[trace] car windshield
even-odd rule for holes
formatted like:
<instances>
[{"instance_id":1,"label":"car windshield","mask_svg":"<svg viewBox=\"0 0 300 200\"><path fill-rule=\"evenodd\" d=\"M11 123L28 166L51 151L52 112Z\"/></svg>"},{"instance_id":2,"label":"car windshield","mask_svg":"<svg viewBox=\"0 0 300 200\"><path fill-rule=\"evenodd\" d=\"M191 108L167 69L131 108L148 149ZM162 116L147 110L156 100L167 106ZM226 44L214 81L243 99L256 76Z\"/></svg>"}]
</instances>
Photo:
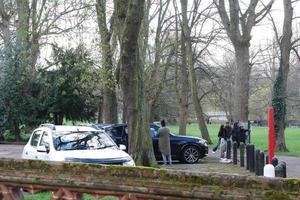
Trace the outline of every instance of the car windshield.
<instances>
[{"instance_id":1,"label":"car windshield","mask_svg":"<svg viewBox=\"0 0 300 200\"><path fill-rule=\"evenodd\" d=\"M102 149L116 146L115 144L105 133L97 131L88 131L83 132L61 132L54 135L53 140L54 145L55 149L59 151L70 150L91 150Z\"/></svg>"}]
</instances>

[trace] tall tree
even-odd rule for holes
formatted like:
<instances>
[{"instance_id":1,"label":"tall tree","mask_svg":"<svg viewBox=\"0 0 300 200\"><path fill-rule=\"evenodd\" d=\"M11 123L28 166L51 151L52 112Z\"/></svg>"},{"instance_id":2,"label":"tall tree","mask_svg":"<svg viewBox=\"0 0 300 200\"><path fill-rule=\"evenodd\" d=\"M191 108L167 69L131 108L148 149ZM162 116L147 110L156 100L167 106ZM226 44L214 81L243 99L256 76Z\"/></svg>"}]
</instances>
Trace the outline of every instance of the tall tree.
<instances>
[{"instance_id":1,"label":"tall tree","mask_svg":"<svg viewBox=\"0 0 300 200\"><path fill-rule=\"evenodd\" d=\"M104 88L103 95L103 107L104 123L118 123L117 103L116 90L114 72L112 57L112 53L113 54L110 42L113 29L108 30L107 26L106 9L106 0L97 0L96 8L97 10L97 18L100 36L101 38L101 48L102 70L102 83Z\"/></svg>"},{"instance_id":2,"label":"tall tree","mask_svg":"<svg viewBox=\"0 0 300 200\"><path fill-rule=\"evenodd\" d=\"M17 142L19 142L21 138L20 135L20 125L29 122L29 118L34 115L31 108L32 103L30 102L36 103L30 99L29 89L31 85L24 67L23 57L25 50L19 45L13 45L13 43L0 50L0 64L1 68L0 87L0 114L1 118L0 123L0 127L4 128L14 134Z\"/></svg>"},{"instance_id":3,"label":"tall tree","mask_svg":"<svg viewBox=\"0 0 300 200\"><path fill-rule=\"evenodd\" d=\"M181 49L186 52L181 52L186 55L185 65L187 65L189 70L189 74L190 86L192 94L193 103L195 110L197 118L198 125L202 135L202 137L208 141L208 143L211 143L211 141L207 128L204 117L203 109L202 108L198 94L197 80L196 73L194 67L194 60L191 37L191 28L189 25L189 23L187 15L187 1L183 0L181 0L182 20L182 44L185 47ZM199 1L194 1L195 5L194 5L197 9L197 5L200 5L201 0ZM192 22L193 25L196 22Z\"/></svg>"},{"instance_id":4,"label":"tall tree","mask_svg":"<svg viewBox=\"0 0 300 200\"><path fill-rule=\"evenodd\" d=\"M42 87L41 91L39 95L39 100L42 104L40 109L43 109L46 114L45 118L53 122L58 125L62 124L64 119L82 121L94 119L97 102L94 93L96 84L97 84L94 67L94 63L91 59L89 54L83 45L77 46L79 47L68 49L55 48L53 58L58 69L48 71L46 70L42 71L40 80Z\"/></svg>"},{"instance_id":5,"label":"tall tree","mask_svg":"<svg viewBox=\"0 0 300 200\"><path fill-rule=\"evenodd\" d=\"M229 9L226 8L224 0L214 0L215 5L216 5L223 25L230 40L233 45L235 52L235 58L237 66L237 72L238 76L235 77L234 97L233 116L234 120L240 120L247 121L249 112L248 110L249 98L249 82L250 78L251 66L249 60L250 56L249 51L251 36L252 28L262 20L270 10L273 4L274 0L269 1L269 3L261 9L259 11L256 9L258 4L259 0L251 0L247 9L243 12L240 6L240 0L228 0Z\"/></svg>"},{"instance_id":6,"label":"tall tree","mask_svg":"<svg viewBox=\"0 0 300 200\"><path fill-rule=\"evenodd\" d=\"M128 152L134 159L137 165L154 166L156 165L156 161L154 155L148 120L146 118L144 93L143 78L144 68L140 59L138 39L139 39L139 31L143 17L143 13L145 0L130 0L128 3L128 9L127 9L123 26L120 55L120 60L121 66L120 75L121 85L123 93L123 97L126 105L126 113L128 124ZM117 9L118 16L125 17L121 13L120 14ZM120 8L120 5L116 5L116 8ZM117 1L116 3L121 3Z\"/></svg>"},{"instance_id":7,"label":"tall tree","mask_svg":"<svg viewBox=\"0 0 300 200\"><path fill-rule=\"evenodd\" d=\"M77 27L88 15L85 13L81 15L83 9L90 6L77 0L62 1L32 0L8 0L6 1L0 0L0 24L1 42L4 41L4 46L8 56L2 58L1 62L5 63L3 70L3 80L6 88L11 88L11 90L1 90L1 101L4 102L2 110L6 118L4 122L8 129L15 133L18 141L19 128L21 124L30 125L34 125L40 121L37 115L37 105L35 105L37 98L37 92L34 88L34 81L38 79L36 65L39 55L40 49L43 43L46 43L46 39L51 35L63 34ZM69 24L61 21L68 17L71 21L71 17L75 21L74 15L77 22ZM22 114L26 110L27 116ZM10 107L5 105L11 104ZM12 96L14 100L10 100ZM36 119L31 119L36 116ZM19 115L12 114L19 113Z\"/></svg>"},{"instance_id":8,"label":"tall tree","mask_svg":"<svg viewBox=\"0 0 300 200\"><path fill-rule=\"evenodd\" d=\"M284 19L281 40L278 36L277 31L275 31L279 45L280 49L280 64L274 84L273 89L272 104L275 110L275 124L276 150L281 151L287 151L287 148L285 142L284 132L285 128L286 112L287 85L287 82L290 64L290 55L292 47L292 40L291 42L292 34L292 29L293 9L291 0L283 0L284 14Z\"/></svg>"},{"instance_id":9,"label":"tall tree","mask_svg":"<svg viewBox=\"0 0 300 200\"><path fill-rule=\"evenodd\" d=\"M29 19L30 15L29 2L28 0L17 0L17 13L18 18L17 25L17 43L21 45L24 49L26 51L29 45Z\"/></svg>"},{"instance_id":10,"label":"tall tree","mask_svg":"<svg viewBox=\"0 0 300 200\"><path fill-rule=\"evenodd\" d=\"M170 0L165 1L159 0L158 11L151 16L145 15L144 20L144 26L142 30L145 33L140 35L144 38L142 50L142 55L143 61L145 68L145 88L147 104L148 116L149 121L153 123L154 117L154 111L158 103L158 99L165 84L166 79L166 75L169 68L173 52L173 45L170 44L169 35L170 37L169 30L170 24L172 23L167 17L167 12L170 4ZM149 24L153 18L157 19L155 34L154 45L154 51L151 51L152 45L148 45ZM150 0L147 0L148 4L147 9L145 13L149 13ZM152 57L155 59L150 59ZM148 55L148 57L145 56Z\"/></svg>"},{"instance_id":11,"label":"tall tree","mask_svg":"<svg viewBox=\"0 0 300 200\"><path fill-rule=\"evenodd\" d=\"M176 50L179 46L180 47L181 57L180 69L177 71L180 71L176 79L176 89L177 97L179 105L179 134L184 135L186 135L186 129L188 117L189 110L189 82L188 78L189 76L187 62L187 57L186 46L184 38L184 34L182 30L180 34L180 40L179 37L179 29L178 25L180 21L178 8L177 3L178 2L174 0L173 2L175 9L175 17L176 25L175 23L176 29L175 28L176 34L176 41L180 41L180 45L176 43Z\"/></svg>"},{"instance_id":12,"label":"tall tree","mask_svg":"<svg viewBox=\"0 0 300 200\"><path fill-rule=\"evenodd\" d=\"M112 33L115 33L118 41L121 46L122 42L122 39L124 26L123 26L125 21L128 4L129 2L126 0L114 0L114 16L113 21L114 19L114 24L113 28L116 30ZM127 107L126 102L124 98L122 98L122 112L123 110L122 117L122 122L124 123L129 122L125 119L127 119L127 111L126 113ZM121 74L120 76L121 70L121 59L119 58L115 74L116 80L119 85L121 80Z\"/></svg>"}]
</instances>

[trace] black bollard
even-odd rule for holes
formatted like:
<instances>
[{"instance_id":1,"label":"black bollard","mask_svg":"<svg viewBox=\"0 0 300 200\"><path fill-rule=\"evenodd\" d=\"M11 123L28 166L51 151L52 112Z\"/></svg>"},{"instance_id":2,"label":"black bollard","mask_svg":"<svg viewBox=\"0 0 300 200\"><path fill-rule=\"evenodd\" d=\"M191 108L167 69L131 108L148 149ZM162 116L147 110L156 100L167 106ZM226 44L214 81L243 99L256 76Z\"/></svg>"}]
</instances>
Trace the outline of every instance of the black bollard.
<instances>
[{"instance_id":1,"label":"black bollard","mask_svg":"<svg viewBox=\"0 0 300 200\"><path fill-rule=\"evenodd\" d=\"M266 155L266 159L265 164L269 164L269 157L270 156Z\"/></svg>"},{"instance_id":2,"label":"black bollard","mask_svg":"<svg viewBox=\"0 0 300 200\"><path fill-rule=\"evenodd\" d=\"M287 162L281 161L280 160L279 165L282 165L283 169L283 178L286 178L287 176L286 163Z\"/></svg>"},{"instance_id":3,"label":"black bollard","mask_svg":"<svg viewBox=\"0 0 300 200\"><path fill-rule=\"evenodd\" d=\"M227 159L231 159L231 140L229 140L228 139L227 144L226 157Z\"/></svg>"},{"instance_id":4,"label":"black bollard","mask_svg":"<svg viewBox=\"0 0 300 200\"><path fill-rule=\"evenodd\" d=\"M282 177L283 179L284 175L284 171L283 167L284 169L283 165L279 164L275 167L275 177Z\"/></svg>"},{"instance_id":5,"label":"black bollard","mask_svg":"<svg viewBox=\"0 0 300 200\"><path fill-rule=\"evenodd\" d=\"M278 164L278 159L275 157L273 157L272 160L272 164L275 168Z\"/></svg>"},{"instance_id":6,"label":"black bollard","mask_svg":"<svg viewBox=\"0 0 300 200\"><path fill-rule=\"evenodd\" d=\"M250 169L249 165L250 167L249 160L250 156L249 153L249 149L250 145L246 145L246 169L249 170Z\"/></svg>"},{"instance_id":7,"label":"black bollard","mask_svg":"<svg viewBox=\"0 0 300 200\"><path fill-rule=\"evenodd\" d=\"M251 172L255 172L255 149L254 145L250 144L252 145L249 145L249 171Z\"/></svg>"},{"instance_id":8,"label":"black bollard","mask_svg":"<svg viewBox=\"0 0 300 200\"><path fill-rule=\"evenodd\" d=\"M244 143L241 143L240 146L240 166L243 167L245 166L245 147Z\"/></svg>"},{"instance_id":9,"label":"black bollard","mask_svg":"<svg viewBox=\"0 0 300 200\"><path fill-rule=\"evenodd\" d=\"M235 141L233 144L233 164L236 165L237 165L237 144Z\"/></svg>"},{"instance_id":10,"label":"black bollard","mask_svg":"<svg viewBox=\"0 0 300 200\"><path fill-rule=\"evenodd\" d=\"M255 151L255 175L259 176L259 164L260 150L258 149L256 150Z\"/></svg>"},{"instance_id":11,"label":"black bollard","mask_svg":"<svg viewBox=\"0 0 300 200\"><path fill-rule=\"evenodd\" d=\"M260 176L263 176L265 161L265 157L264 152L260 152L259 157L258 165L259 167L258 173L259 171L258 175Z\"/></svg>"}]
</instances>

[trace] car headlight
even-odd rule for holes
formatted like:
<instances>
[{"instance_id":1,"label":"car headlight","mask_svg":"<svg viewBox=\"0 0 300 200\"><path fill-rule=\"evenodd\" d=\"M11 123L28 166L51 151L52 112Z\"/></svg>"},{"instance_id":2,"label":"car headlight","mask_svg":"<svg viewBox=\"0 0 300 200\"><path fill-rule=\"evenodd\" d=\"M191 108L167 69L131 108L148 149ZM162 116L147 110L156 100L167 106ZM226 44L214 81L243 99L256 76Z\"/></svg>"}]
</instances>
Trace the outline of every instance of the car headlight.
<instances>
[{"instance_id":1,"label":"car headlight","mask_svg":"<svg viewBox=\"0 0 300 200\"><path fill-rule=\"evenodd\" d=\"M127 159L129 160L125 162L124 161L123 166L135 166L135 163L133 159L131 158L129 159Z\"/></svg>"},{"instance_id":2,"label":"car headlight","mask_svg":"<svg viewBox=\"0 0 300 200\"><path fill-rule=\"evenodd\" d=\"M203 145L207 147L208 145L206 140L202 139L201 138L198 142Z\"/></svg>"}]
</instances>

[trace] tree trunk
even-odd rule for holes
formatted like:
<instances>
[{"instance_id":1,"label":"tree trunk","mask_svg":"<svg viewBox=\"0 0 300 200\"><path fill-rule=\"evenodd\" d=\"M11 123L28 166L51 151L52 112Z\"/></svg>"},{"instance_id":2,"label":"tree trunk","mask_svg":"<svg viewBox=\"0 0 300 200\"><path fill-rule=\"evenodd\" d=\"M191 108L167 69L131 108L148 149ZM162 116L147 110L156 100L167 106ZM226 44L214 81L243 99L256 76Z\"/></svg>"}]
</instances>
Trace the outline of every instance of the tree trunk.
<instances>
[{"instance_id":1,"label":"tree trunk","mask_svg":"<svg viewBox=\"0 0 300 200\"><path fill-rule=\"evenodd\" d=\"M144 66L145 64L146 58L149 39L149 24L150 26L149 14L151 6L151 0L146 0L146 5L144 9L144 13L145 17L143 18L141 28L139 40L140 40L140 43L139 43L141 47L140 46L141 52L141 59Z\"/></svg>"},{"instance_id":2,"label":"tree trunk","mask_svg":"<svg viewBox=\"0 0 300 200\"><path fill-rule=\"evenodd\" d=\"M55 125L62 125L63 123L63 116L60 114L54 114L54 117Z\"/></svg>"},{"instance_id":3,"label":"tree trunk","mask_svg":"<svg viewBox=\"0 0 300 200\"><path fill-rule=\"evenodd\" d=\"M103 107L104 123L118 123L117 112L117 103L115 81L113 70L112 54L110 42L111 35L108 30L106 23L106 0L97 0L97 17L99 30L101 38L101 45L102 63L103 71L102 69L104 91L103 98Z\"/></svg>"},{"instance_id":4,"label":"tree trunk","mask_svg":"<svg viewBox=\"0 0 300 200\"><path fill-rule=\"evenodd\" d=\"M276 151L288 151L285 144L285 140L284 133L285 127L286 107L286 81L284 77L283 66L282 60L281 58L280 65L276 79L273 86L273 90L272 105L274 109L274 115L275 135L275 139L276 143L275 147Z\"/></svg>"},{"instance_id":5,"label":"tree trunk","mask_svg":"<svg viewBox=\"0 0 300 200\"><path fill-rule=\"evenodd\" d=\"M100 97L98 105L98 110L97 123L101 124L102 122L103 124L103 101L102 97Z\"/></svg>"},{"instance_id":6,"label":"tree trunk","mask_svg":"<svg viewBox=\"0 0 300 200\"><path fill-rule=\"evenodd\" d=\"M10 27L10 18L11 18L7 13L4 6L4 1L2 0L0 0L0 20L1 18L0 26L0 30L4 44L5 47L9 47L8 46L10 42L11 36L9 25Z\"/></svg>"},{"instance_id":7,"label":"tree trunk","mask_svg":"<svg viewBox=\"0 0 300 200\"><path fill-rule=\"evenodd\" d=\"M234 105L233 112L233 117L234 121L238 121L239 120L244 121L248 121L248 117L249 111L248 112L249 94L249 82L250 78L251 68L249 64L249 47L250 43L245 43L247 44L239 44L235 46L235 52L237 69L234 77L235 79L234 90L233 107Z\"/></svg>"},{"instance_id":8,"label":"tree trunk","mask_svg":"<svg viewBox=\"0 0 300 200\"><path fill-rule=\"evenodd\" d=\"M203 138L208 141L209 145L210 144L212 143L208 132L203 113L202 107L200 103L200 101L198 97L197 82L196 74L194 68L193 55L192 44L190 38L190 29L188 25L187 12L187 1L183 0L181 0L182 16L183 37L182 38L183 42L186 46L185 50L187 58L186 61L188 66L189 72L190 83L192 94L193 103L195 110L197 118L198 125L201 132L202 138Z\"/></svg>"},{"instance_id":9,"label":"tree trunk","mask_svg":"<svg viewBox=\"0 0 300 200\"><path fill-rule=\"evenodd\" d=\"M198 126L201 132L201 135L203 139L208 140L206 141L210 144L212 144L212 142L210 138L206 123L205 122L203 110L199 99L198 96L197 85L197 81L195 71L192 64L191 66L190 64L190 79L192 94L193 104L195 109L197 120Z\"/></svg>"},{"instance_id":10,"label":"tree trunk","mask_svg":"<svg viewBox=\"0 0 300 200\"><path fill-rule=\"evenodd\" d=\"M274 108L275 114L274 118L275 128L276 146L275 147L277 151L288 151L285 142L285 137L284 130L285 132L286 109L287 87L287 81L289 70L290 53L292 45L291 43L292 33L292 25L293 11L292 4L291 0L283 0L284 10L284 18L283 31L282 38L280 44L280 65L276 79L273 86L273 90L272 105Z\"/></svg>"},{"instance_id":11,"label":"tree trunk","mask_svg":"<svg viewBox=\"0 0 300 200\"><path fill-rule=\"evenodd\" d=\"M14 120L14 127L13 125L14 129L13 127L14 131L13 129L15 136L15 138L16 142L20 142L21 139L20 134L19 122L18 122Z\"/></svg>"},{"instance_id":12,"label":"tree trunk","mask_svg":"<svg viewBox=\"0 0 300 200\"><path fill-rule=\"evenodd\" d=\"M29 21L30 13L29 4L28 0L17 0L17 11L18 15L17 32L17 43L22 46L22 47L26 51L29 46Z\"/></svg>"},{"instance_id":13,"label":"tree trunk","mask_svg":"<svg viewBox=\"0 0 300 200\"><path fill-rule=\"evenodd\" d=\"M40 12L41 13L38 13L37 9L38 5L38 0L32 0L31 5L30 11L31 21L31 31L30 50L30 73L33 78L34 75L36 70L35 68L40 51L40 45L39 40L41 36L41 35L39 32L38 22L39 20L39 14L40 14L42 13L42 8ZM43 1L41 7L45 6L46 2L47 1Z\"/></svg>"},{"instance_id":14,"label":"tree trunk","mask_svg":"<svg viewBox=\"0 0 300 200\"><path fill-rule=\"evenodd\" d=\"M128 7L124 24L123 34L121 42L121 53L120 57L121 65L121 85L123 93L123 96L126 107L126 113L128 124L128 152L134 159L138 165L156 166L156 161L154 155L149 126L144 112L145 106L143 80L143 67L140 60L138 40L139 32L143 15L143 8L145 1L143 0L132 0L128 2ZM116 4L116 8L121 7ZM118 13L119 17L120 13Z\"/></svg>"},{"instance_id":15,"label":"tree trunk","mask_svg":"<svg viewBox=\"0 0 300 200\"><path fill-rule=\"evenodd\" d=\"M184 33L182 31L181 36L181 44L182 62L180 68L181 73L180 76L181 83L179 95L179 134L182 135L186 135L186 130L188 115L189 101L188 103L189 93L189 87L188 76L189 76L188 72L187 61L186 46L184 37Z\"/></svg>"},{"instance_id":16,"label":"tree trunk","mask_svg":"<svg viewBox=\"0 0 300 200\"><path fill-rule=\"evenodd\" d=\"M150 121L147 117L147 110L146 101L143 82L144 80L143 76L144 74L144 68L140 66L139 72L139 76L138 107L139 115L138 113L137 135L137 143L135 151L140 153L136 153L135 157L135 161L137 165L150 166L154 167L158 165L157 164L156 159L154 155L152 138L150 132L149 125L149 121Z\"/></svg>"},{"instance_id":17,"label":"tree trunk","mask_svg":"<svg viewBox=\"0 0 300 200\"><path fill-rule=\"evenodd\" d=\"M123 103L122 118L122 123L127 123L127 112L126 114L127 110L127 106L126 106L124 98L123 99Z\"/></svg>"},{"instance_id":18,"label":"tree trunk","mask_svg":"<svg viewBox=\"0 0 300 200\"><path fill-rule=\"evenodd\" d=\"M107 124L114 123L118 123L117 108L117 101L115 89L107 88L108 87L104 88L103 105L103 109L104 123L109 123Z\"/></svg>"},{"instance_id":19,"label":"tree trunk","mask_svg":"<svg viewBox=\"0 0 300 200\"><path fill-rule=\"evenodd\" d=\"M248 1L248 8L241 10L240 2L242 2L245 6L245 2L237 0L228 0L228 4L223 0L213 0L217 8L223 25L227 33L228 38L230 39L234 47L235 51L235 55L237 67L237 73L235 77L234 99L233 116L235 121L239 120L246 121L248 120L248 114L249 84L249 80L251 69L249 65L249 51L251 36L251 32L253 27L258 23L267 15L271 8L273 4L274 0L271 0L260 9L257 8L258 0L254 0Z\"/></svg>"},{"instance_id":20,"label":"tree trunk","mask_svg":"<svg viewBox=\"0 0 300 200\"><path fill-rule=\"evenodd\" d=\"M34 77L34 75L36 71L36 65L38 58L38 57L40 53L40 49L39 38L36 38L34 35L31 40L30 47L30 70L29 68L31 76L32 77Z\"/></svg>"}]
</instances>

